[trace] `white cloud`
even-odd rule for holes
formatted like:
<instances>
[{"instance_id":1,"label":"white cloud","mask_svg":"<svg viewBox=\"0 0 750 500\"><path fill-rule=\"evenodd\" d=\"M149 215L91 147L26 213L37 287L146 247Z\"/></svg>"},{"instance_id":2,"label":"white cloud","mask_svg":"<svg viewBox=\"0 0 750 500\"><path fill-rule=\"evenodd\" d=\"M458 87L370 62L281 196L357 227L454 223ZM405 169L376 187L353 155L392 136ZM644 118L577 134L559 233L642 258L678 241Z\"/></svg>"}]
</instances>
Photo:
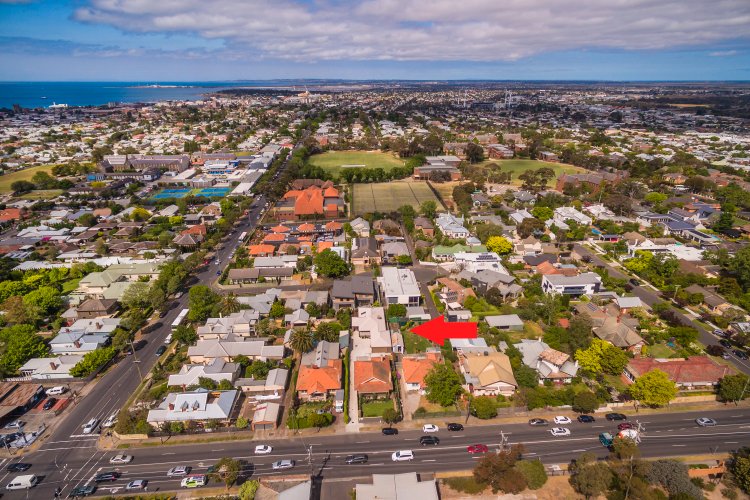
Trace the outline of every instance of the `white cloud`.
<instances>
[{"instance_id":1,"label":"white cloud","mask_svg":"<svg viewBox=\"0 0 750 500\"><path fill-rule=\"evenodd\" d=\"M714 57L728 57L736 55L739 53L737 50L727 50L725 51L717 51L711 52L710 51L709 56Z\"/></svg>"},{"instance_id":2,"label":"white cloud","mask_svg":"<svg viewBox=\"0 0 750 500\"><path fill-rule=\"evenodd\" d=\"M235 56L313 61L320 60L438 60L509 61L545 52L583 49L650 50L704 46L726 40L750 38L750 3L746 0L575 0L368 0L359 1L321 0L304 4L293 0L90 0L90 4L75 11L74 18L83 22L108 24L126 31L150 33L191 33L200 38L224 40L229 53Z\"/></svg>"}]
</instances>

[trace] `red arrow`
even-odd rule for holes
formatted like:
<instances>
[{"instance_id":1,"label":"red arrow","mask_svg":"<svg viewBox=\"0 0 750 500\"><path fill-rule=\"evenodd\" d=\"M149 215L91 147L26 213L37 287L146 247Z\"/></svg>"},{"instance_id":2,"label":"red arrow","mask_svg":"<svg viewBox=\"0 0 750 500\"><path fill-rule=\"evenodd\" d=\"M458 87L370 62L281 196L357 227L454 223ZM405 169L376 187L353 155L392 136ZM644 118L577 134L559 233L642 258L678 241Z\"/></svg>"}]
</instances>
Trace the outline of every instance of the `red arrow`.
<instances>
[{"instance_id":1,"label":"red arrow","mask_svg":"<svg viewBox=\"0 0 750 500\"><path fill-rule=\"evenodd\" d=\"M456 322L446 323L444 317L441 315L423 324L417 326L411 329L412 332L442 346L446 339L459 338L477 338L477 323L471 322Z\"/></svg>"}]
</instances>

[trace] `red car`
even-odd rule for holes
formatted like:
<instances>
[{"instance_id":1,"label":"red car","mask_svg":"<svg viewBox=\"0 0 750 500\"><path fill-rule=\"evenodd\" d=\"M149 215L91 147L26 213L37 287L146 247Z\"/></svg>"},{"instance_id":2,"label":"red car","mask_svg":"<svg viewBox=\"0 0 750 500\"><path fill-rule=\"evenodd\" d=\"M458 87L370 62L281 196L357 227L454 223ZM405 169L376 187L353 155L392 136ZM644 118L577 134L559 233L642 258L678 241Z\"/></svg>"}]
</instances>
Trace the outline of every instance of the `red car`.
<instances>
[{"instance_id":1,"label":"red car","mask_svg":"<svg viewBox=\"0 0 750 500\"><path fill-rule=\"evenodd\" d=\"M489 450L487 446L483 444L474 444L476 445L471 445L467 447L467 449L468 453L472 454L487 453Z\"/></svg>"},{"instance_id":2,"label":"red car","mask_svg":"<svg viewBox=\"0 0 750 500\"><path fill-rule=\"evenodd\" d=\"M635 428L635 427L632 423L628 422L625 422L618 425L618 430L626 430Z\"/></svg>"}]
</instances>

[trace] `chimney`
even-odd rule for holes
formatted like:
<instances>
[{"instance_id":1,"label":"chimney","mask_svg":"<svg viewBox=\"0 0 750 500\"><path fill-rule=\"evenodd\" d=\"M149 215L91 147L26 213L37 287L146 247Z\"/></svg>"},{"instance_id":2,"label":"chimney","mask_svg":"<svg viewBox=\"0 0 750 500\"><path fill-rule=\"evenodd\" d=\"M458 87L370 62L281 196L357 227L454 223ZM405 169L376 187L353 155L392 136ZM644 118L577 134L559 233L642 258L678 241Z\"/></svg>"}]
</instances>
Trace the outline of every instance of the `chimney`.
<instances>
[{"instance_id":1,"label":"chimney","mask_svg":"<svg viewBox=\"0 0 750 500\"><path fill-rule=\"evenodd\" d=\"M57 369L57 365L52 361L50 362L49 363L50 367L52 370L56 370Z\"/></svg>"},{"instance_id":2,"label":"chimney","mask_svg":"<svg viewBox=\"0 0 750 500\"><path fill-rule=\"evenodd\" d=\"M620 312L617 317L617 323L620 323L622 315L622 312Z\"/></svg>"},{"instance_id":3,"label":"chimney","mask_svg":"<svg viewBox=\"0 0 750 500\"><path fill-rule=\"evenodd\" d=\"M74 345L76 348L80 348L81 346L80 340L79 342L77 339L74 343Z\"/></svg>"},{"instance_id":4,"label":"chimney","mask_svg":"<svg viewBox=\"0 0 750 500\"><path fill-rule=\"evenodd\" d=\"M174 405L173 403L169 403L168 407L170 411L173 411L174 409Z\"/></svg>"}]
</instances>

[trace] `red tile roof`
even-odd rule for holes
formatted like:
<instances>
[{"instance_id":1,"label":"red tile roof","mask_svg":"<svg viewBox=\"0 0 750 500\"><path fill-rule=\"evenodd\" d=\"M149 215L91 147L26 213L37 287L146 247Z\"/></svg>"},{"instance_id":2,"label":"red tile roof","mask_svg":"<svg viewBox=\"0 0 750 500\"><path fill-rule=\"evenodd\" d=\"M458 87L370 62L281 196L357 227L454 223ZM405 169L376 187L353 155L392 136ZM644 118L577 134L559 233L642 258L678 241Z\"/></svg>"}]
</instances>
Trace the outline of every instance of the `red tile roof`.
<instances>
[{"instance_id":1,"label":"red tile roof","mask_svg":"<svg viewBox=\"0 0 750 500\"><path fill-rule=\"evenodd\" d=\"M298 375L296 387L297 391L303 391L309 394L314 393L322 393L343 388L342 387L341 379L342 375L342 360L339 359L335 360L329 360L329 366L323 367L301 366Z\"/></svg>"},{"instance_id":2,"label":"red tile roof","mask_svg":"<svg viewBox=\"0 0 750 500\"><path fill-rule=\"evenodd\" d=\"M283 242L286 238L287 237L283 234L275 233L271 233L267 235L263 238L263 242Z\"/></svg>"},{"instance_id":3,"label":"red tile roof","mask_svg":"<svg viewBox=\"0 0 750 500\"><path fill-rule=\"evenodd\" d=\"M290 231L291 230L287 227L283 225L278 225L276 226L271 228L271 231L275 233L285 233Z\"/></svg>"},{"instance_id":4,"label":"red tile roof","mask_svg":"<svg viewBox=\"0 0 750 500\"><path fill-rule=\"evenodd\" d=\"M354 387L357 392L362 393L389 393L393 388L391 380L390 361L387 359L372 359L368 361L354 361Z\"/></svg>"},{"instance_id":5,"label":"red tile roof","mask_svg":"<svg viewBox=\"0 0 750 500\"><path fill-rule=\"evenodd\" d=\"M316 250L319 252L324 251L322 250L328 249L333 247L333 242L329 241L321 241L316 244Z\"/></svg>"},{"instance_id":6,"label":"red tile roof","mask_svg":"<svg viewBox=\"0 0 750 500\"><path fill-rule=\"evenodd\" d=\"M313 224L307 223L303 223L297 227L297 231L301 233L310 232L311 232L315 231L315 227Z\"/></svg>"},{"instance_id":7,"label":"red tile roof","mask_svg":"<svg viewBox=\"0 0 750 500\"><path fill-rule=\"evenodd\" d=\"M191 234L195 234L206 235L207 233L207 229L205 225L201 224L199 224L191 227L182 231L180 234L184 235Z\"/></svg>"},{"instance_id":8,"label":"red tile roof","mask_svg":"<svg viewBox=\"0 0 750 500\"><path fill-rule=\"evenodd\" d=\"M6 222L14 220L18 220L22 219L22 213L20 209L14 208L7 208L0 211L0 222Z\"/></svg>"},{"instance_id":9,"label":"red tile roof","mask_svg":"<svg viewBox=\"0 0 750 500\"><path fill-rule=\"evenodd\" d=\"M679 385L707 383L717 383L722 377L735 373L732 369L716 362L706 356L692 356L685 359L670 359L636 358L631 360L625 369L636 378L654 369L658 369L666 373L672 381Z\"/></svg>"},{"instance_id":10,"label":"red tile roof","mask_svg":"<svg viewBox=\"0 0 750 500\"><path fill-rule=\"evenodd\" d=\"M405 381L410 384L419 384L421 388L425 387L424 380L426 376L432 369L439 360L439 352L437 356L432 356L416 358L415 357L405 356L402 359L402 367Z\"/></svg>"},{"instance_id":11,"label":"red tile roof","mask_svg":"<svg viewBox=\"0 0 750 500\"><path fill-rule=\"evenodd\" d=\"M336 221L332 221L325 224L325 229L331 231L337 231L343 229L343 224L340 223Z\"/></svg>"},{"instance_id":12,"label":"red tile roof","mask_svg":"<svg viewBox=\"0 0 750 500\"><path fill-rule=\"evenodd\" d=\"M273 245L262 244L258 245L249 245L248 250L249 255L273 255L275 248Z\"/></svg>"}]
</instances>

